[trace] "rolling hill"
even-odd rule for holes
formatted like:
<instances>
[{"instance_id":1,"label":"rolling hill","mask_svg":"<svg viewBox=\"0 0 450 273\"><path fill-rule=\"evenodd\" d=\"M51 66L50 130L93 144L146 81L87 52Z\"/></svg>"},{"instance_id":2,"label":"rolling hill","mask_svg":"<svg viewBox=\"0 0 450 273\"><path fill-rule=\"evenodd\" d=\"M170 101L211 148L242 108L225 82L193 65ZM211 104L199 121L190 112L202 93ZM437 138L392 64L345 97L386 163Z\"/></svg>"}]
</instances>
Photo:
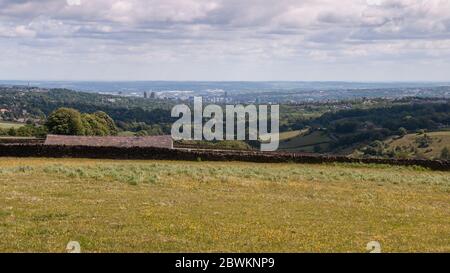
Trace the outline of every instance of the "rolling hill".
<instances>
[{"instance_id":1,"label":"rolling hill","mask_svg":"<svg viewBox=\"0 0 450 273\"><path fill-rule=\"evenodd\" d=\"M442 150L446 147L450 150L450 131L439 131L437 132L431 132L424 134L409 134L404 136L400 138L391 138L384 142L389 150L398 150L403 152L404 157L409 157L411 158L418 157L430 159L440 159ZM428 137L429 138L424 146L421 140L422 140Z\"/></svg>"}]
</instances>

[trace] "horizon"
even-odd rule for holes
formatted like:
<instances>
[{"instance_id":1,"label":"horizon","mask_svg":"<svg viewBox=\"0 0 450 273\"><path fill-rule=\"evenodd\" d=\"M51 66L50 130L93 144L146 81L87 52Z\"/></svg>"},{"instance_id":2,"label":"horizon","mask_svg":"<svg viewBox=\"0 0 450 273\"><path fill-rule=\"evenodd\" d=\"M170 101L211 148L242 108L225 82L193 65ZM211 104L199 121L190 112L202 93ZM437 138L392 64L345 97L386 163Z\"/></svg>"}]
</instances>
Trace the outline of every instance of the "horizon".
<instances>
[{"instance_id":1,"label":"horizon","mask_svg":"<svg viewBox=\"0 0 450 273\"><path fill-rule=\"evenodd\" d=\"M442 83L446 84L450 84L450 80L425 80L397 81L393 80L389 81L363 81L341 80L94 80L96 79L90 80L69 80L65 79L61 80L41 79L35 79L29 80L23 79L0 79L0 83L6 82L21 82L25 83L42 82L51 82L58 83L56 82L68 83L72 82L95 83L113 83L154 82L173 82L196 83L237 83L242 82L247 83L278 83L276 82L285 83L350 83L348 84L357 83L364 83L387 84L415 83L419 84L424 83L437 84Z\"/></svg>"}]
</instances>

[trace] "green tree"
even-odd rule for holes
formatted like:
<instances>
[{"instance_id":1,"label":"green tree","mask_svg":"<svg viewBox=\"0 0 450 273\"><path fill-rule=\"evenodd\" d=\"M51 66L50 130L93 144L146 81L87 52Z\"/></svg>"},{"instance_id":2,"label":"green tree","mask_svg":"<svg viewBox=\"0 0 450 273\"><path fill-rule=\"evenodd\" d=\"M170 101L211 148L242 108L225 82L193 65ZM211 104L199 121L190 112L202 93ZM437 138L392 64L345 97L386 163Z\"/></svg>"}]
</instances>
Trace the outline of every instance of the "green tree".
<instances>
[{"instance_id":1,"label":"green tree","mask_svg":"<svg viewBox=\"0 0 450 273\"><path fill-rule=\"evenodd\" d=\"M315 153L319 153L323 150L322 149L320 145L315 145L313 148L313 149Z\"/></svg>"},{"instance_id":2,"label":"green tree","mask_svg":"<svg viewBox=\"0 0 450 273\"><path fill-rule=\"evenodd\" d=\"M14 127L10 127L12 128L8 129L8 135L11 136L17 136L17 131Z\"/></svg>"},{"instance_id":3,"label":"green tree","mask_svg":"<svg viewBox=\"0 0 450 273\"><path fill-rule=\"evenodd\" d=\"M69 108L60 108L50 114L47 120L46 125L49 133L61 135L84 135L84 127L82 122L81 115L77 110Z\"/></svg>"},{"instance_id":4,"label":"green tree","mask_svg":"<svg viewBox=\"0 0 450 273\"><path fill-rule=\"evenodd\" d=\"M355 121L343 121L345 122L340 122L336 123L335 127L335 131L338 133L346 134L347 133L351 133L355 132L358 127L358 123Z\"/></svg>"},{"instance_id":5,"label":"green tree","mask_svg":"<svg viewBox=\"0 0 450 273\"><path fill-rule=\"evenodd\" d=\"M113 119L104 112L96 112L93 114L82 114L81 117L82 121L85 131L85 135L102 136L117 135L118 131Z\"/></svg>"},{"instance_id":6,"label":"green tree","mask_svg":"<svg viewBox=\"0 0 450 273\"><path fill-rule=\"evenodd\" d=\"M38 126L30 124L28 124L26 125L21 127L16 131L16 135L22 137L35 137L42 138L46 136L47 132L45 127L43 126Z\"/></svg>"},{"instance_id":7,"label":"green tree","mask_svg":"<svg viewBox=\"0 0 450 273\"><path fill-rule=\"evenodd\" d=\"M364 155L373 156L382 156L384 155L385 145L382 141L379 141L377 140L368 145L363 151Z\"/></svg>"},{"instance_id":8,"label":"green tree","mask_svg":"<svg viewBox=\"0 0 450 273\"><path fill-rule=\"evenodd\" d=\"M114 121L108 114L102 111L98 111L93 114L96 118L97 118L98 122L102 123L104 127L106 127L108 131L108 135L117 135L118 131L118 130Z\"/></svg>"},{"instance_id":9,"label":"green tree","mask_svg":"<svg viewBox=\"0 0 450 273\"><path fill-rule=\"evenodd\" d=\"M450 152L448 148L446 147L444 147L441 152L441 154L440 158L444 160L450 160Z\"/></svg>"},{"instance_id":10,"label":"green tree","mask_svg":"<svg viewBox=\"0 0 450 273\"><path fill-rule=\"evenodd\" d=\"M402 137L408 134L408 132L404 127L400 127L398 130L398 134Z\"/></svg>"},{"instance_id":11,"label":"green tree","mask_svg":"<svg viewBox=\"0 0 450 273\"><path fill-rule=\"evenodd\" d=\"M90 114L82 114L81 116L81 120L83 125L84 131L84 135L89 136L93 136L94 134L93 130L93 126L91 123L93 122Z\"/></svg>"},{"instance_id":12,"label":"green tree","mask_svg":"<svg viewBox=\"0 0 450 273\"><path fill-rule=\"evenodd\" d=\"M110 135L109 129L108 128L96 115L90 114L82 114L81 118L82 118L83 125L85 130L85 135L92 136L105 136Z\"/></svg>"},{"instance_id":13,"label":"green tree","mask_svg":"<svg viewBox=\"0 0 450 273\"><path fill-rule=\"evenodd\" d=\"M17 130L16 135L20 137L33 137L34 135L34 126L30 125L26 125L21 127Z\"/></svg>"}]
</instances>

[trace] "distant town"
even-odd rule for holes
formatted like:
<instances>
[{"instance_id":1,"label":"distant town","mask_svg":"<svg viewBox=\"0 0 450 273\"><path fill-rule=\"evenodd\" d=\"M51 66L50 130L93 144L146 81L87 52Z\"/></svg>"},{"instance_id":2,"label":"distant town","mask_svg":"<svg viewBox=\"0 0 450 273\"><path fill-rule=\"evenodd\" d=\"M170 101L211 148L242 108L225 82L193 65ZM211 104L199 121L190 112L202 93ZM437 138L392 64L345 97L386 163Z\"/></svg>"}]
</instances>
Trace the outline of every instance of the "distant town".
<instances>
[{"instance_id":1,"label":"distant town","mask_svg":"<svg viewBox=\"0 0 450 273\"><path fill-rule=\"evenodd\" d=\"M221 104L230 103L236 103L248 104L252 103L277 104L291 104L309 102L335 102L346 100L379 98L388 99L393 99L409 97L450 98L450 83L357 83L335 82L122 82L118 83L112 82L30 82L16 81L4 82L0 81L0 86L13 88L17 90L40 92L44 92L49 89L58 88L125 97L138 97L148 99L154 99L176 101L192 101L195 96L201 96L205 102Z\"/></svg>"}]
</instances>

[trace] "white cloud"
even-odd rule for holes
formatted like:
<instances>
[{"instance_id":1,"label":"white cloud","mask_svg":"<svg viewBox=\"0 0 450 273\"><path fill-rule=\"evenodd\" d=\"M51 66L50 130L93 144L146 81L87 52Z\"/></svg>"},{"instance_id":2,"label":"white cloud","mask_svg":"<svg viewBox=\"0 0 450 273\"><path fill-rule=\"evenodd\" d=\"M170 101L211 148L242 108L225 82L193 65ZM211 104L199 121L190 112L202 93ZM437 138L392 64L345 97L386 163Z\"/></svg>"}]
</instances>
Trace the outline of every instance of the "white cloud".
<instances>
[{"instance_id":1,"label":"white cloud","mask_svg":"<svg viewBox=\"0 0 450 273\"><path fill-rule=\"evenodd\" d=\"M20 25L15 28L15 32L16 36L21 37L33 37L37 34L36 33L35 31L30 29L26 26L22 25Z\"/></svg>"},{"instance_id":2,"label":"white cloud","mask_svg":"<svg viewBox=\"0 0 450 273\"><path fill-rule=\"evenodd\" d=\"M81 4L81 0L67 0L67 4L70 6L80 6Z\"/></svg>"}]
</instances>

